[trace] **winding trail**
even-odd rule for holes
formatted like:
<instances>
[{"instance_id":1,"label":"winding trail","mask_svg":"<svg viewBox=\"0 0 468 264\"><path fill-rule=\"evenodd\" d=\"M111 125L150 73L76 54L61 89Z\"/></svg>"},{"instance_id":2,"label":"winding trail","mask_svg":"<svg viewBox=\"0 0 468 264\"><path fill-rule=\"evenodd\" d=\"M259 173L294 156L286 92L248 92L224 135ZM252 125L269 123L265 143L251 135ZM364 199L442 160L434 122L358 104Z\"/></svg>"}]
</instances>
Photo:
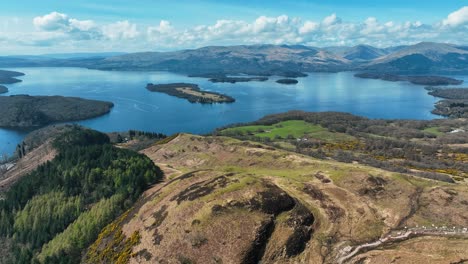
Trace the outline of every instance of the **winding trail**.
<instances>
[{"instance_id":1,"label":"winding trail","mask_svg":"<svg viewBox=\"0 0 468 264\"><path fill-rule=\"evenodd\" d=\"M338 252L337 259L337 264L342 264L349 260L360 253L362 253L386 244L390 244L396 242L400 242L409 239L413 237L426 236L450 236L448 237L459 236L468 237L468 228L455 228L455 227L451 229L446 227L436 228L427 228L423 227L421 228L413 228L403 231L394 231L394 233L397 232L397 235L392 235L390 234L376 241L367 243L354 247L348 246L342 249Z\"/></svg>"}]
</instances>

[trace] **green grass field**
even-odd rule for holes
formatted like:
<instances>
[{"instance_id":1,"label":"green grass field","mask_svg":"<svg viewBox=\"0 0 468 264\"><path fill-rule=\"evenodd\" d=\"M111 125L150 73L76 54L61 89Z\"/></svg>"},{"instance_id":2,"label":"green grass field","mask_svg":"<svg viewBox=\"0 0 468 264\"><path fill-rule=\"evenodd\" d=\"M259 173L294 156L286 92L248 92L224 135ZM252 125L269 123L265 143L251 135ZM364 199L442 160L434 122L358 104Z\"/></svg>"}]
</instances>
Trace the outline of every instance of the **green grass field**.
<instances>
[{"instance_id":1,"label":"green grass field","mask_svg":"<svg viewBox=\"0 0 468 264\"><path fill-rule=\"evenodd\" d=\"M433 134L437 136L444 134L443 132L439 131L439 128L437 127L427 127L429 128L425 128L423 131Z\"/></svg>"},{"instance_id":2,"label":"green grass field","mask_svg":"<svg viewBox=\"0 0 468 264\"><path fill-rule=\"evenodd\" d=\"M282 122L269 126L260 125L256 126L246 126L230 128L221 131L221 134L226 135L240 134L245 135L250 135L260 137L266 137L272 139L281 138L283 139L289 137L297 138L308 137L328 141L337 141L352 140L354 137L341 133L336 133L328 131L327 129L319 125L311 124L301 120L291 120Z\"/></svg>"}]
</instances>

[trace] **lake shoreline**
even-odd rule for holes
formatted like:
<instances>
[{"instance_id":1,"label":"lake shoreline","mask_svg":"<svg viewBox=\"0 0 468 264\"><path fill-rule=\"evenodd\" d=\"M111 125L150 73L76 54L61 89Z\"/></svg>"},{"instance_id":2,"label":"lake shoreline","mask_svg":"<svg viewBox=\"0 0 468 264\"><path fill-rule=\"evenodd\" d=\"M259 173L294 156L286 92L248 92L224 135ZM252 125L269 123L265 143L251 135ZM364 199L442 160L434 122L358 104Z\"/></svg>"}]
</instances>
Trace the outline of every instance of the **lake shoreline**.
<instances>
[{"instance_id":1,"label":"lake shoreline","mask_svg":"<svg viewBox=\"0 0 468 264\"><path fill-rule=\"evenodd\" d=\"M185 132L197 134L206 134L219 127L234 123L254 121L266 115L297 109L312 112L334 111L351 113L356 115L380 119L392 119L396 118L422 120L438 119L442 117L430 113L438 100L427 94L423 87L406 82L389 82L356 78L352 75L356 72L324 73L309 73L308 77L300 78L297 85L287 86L276 83L276 76L264 82L222 83L212 83L206 78L193 78L182 74L160 71L106 71L78 68L43 68L10 68L6 69L24 72L23 82L10 85L8 95L22 94L39 95L58 95L113 102L115 105L109 114L86 120L72 122L104 132L134 130L163 132L168 135L179 132ZM193 83L207 91L226 94L236 99L235 103L210 104L190 103L175 97L160 93L152 93L143 88L150 83ZM26 133L10 130L0 129L0 152L10 153ZM454 78L468 80L468 76L459 76Z\"/></svg>"}]
</instances>

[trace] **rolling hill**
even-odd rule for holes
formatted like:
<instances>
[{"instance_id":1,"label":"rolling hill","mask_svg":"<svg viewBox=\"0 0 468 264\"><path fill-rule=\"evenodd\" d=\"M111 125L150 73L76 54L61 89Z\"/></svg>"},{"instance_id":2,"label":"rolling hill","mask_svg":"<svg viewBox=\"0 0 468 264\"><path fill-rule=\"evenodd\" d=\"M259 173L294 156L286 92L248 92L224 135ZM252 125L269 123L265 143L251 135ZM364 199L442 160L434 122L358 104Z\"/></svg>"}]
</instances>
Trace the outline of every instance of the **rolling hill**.
<instances>
[{"instance_id":1,"label":"rolling hill","mask_svg":"<svg viewBox=\"0 0 468 264\"><path fill-rule=\"evenodd\" d=\"M415 45L406 47L394 52L376 59L364 67L365 69L374 71L397 72L416 73L439 72L449 72L466 71L468 67L468 50L450 44L423 42Z\"/></svg>"},{"instance_id":2,"label":"rolling hill","mask_svg":"<svg viewBox=\"0 0 468 264\"><path fill-rule=\"evenodd\" d=\"M422 42L414 45L380 48L364 45L359 45L352 47L331 47L319 48L300 45L251 45L229 46L212 46L195 49L165 52L146 52L123 54L64 54L41 56L14 56L0 57L0 67L50 66L63 67L83 67L104 70L157 70L177 72L191 75L204 74L237 74L266 75L280 75L292 78L291 73L322 71L329 72L352 70L361 70L377 72L406 73L468 73L468 49L464 46L441 43Z\"/></svg>"},{"instance_id":3,"label":"rolling hill","mask_svg":"<svg viewBox=\"0 0 468 264\"><path fill-rule=\"evenodd\" d=\"M138 153L124 149L130 145L127 141L113 146L105 134L75 126L51 127L34 134L34 141L40 136L42 144L37 142L9 173L0 176L0 181L4 187L0 189L0 243L3 263L13 259L25 264L32 259L37 263L158 263L297 263L460 263L468 258L467 208L468 192L466 186L466 146L457 142L466 142L466 132L452 133L453 129L464 130L467 124L462 120L409 121L405 120L372 120L347 114L290 112L266 117L253 124L245 124L222 129L210 136L179 134L163 139L157 139ZM429 165L452 160L460 171L443 170L437 173L445 176L432 178L416 172L431 169L423 164L430 155ZM408 166L408 170L390 170L384 166L367 163L357 155L368 155L391 165L387 167ZM386 137L385 145L375 145L372 140ZM307 151L317 147L323 151L322 156ZM344 159L343 151L355 153L352 159ZM330 120L337 120L345 129L339 127ZM398 156L403 152L409 155L405 158Z\"/></svg>"}]
</instances>

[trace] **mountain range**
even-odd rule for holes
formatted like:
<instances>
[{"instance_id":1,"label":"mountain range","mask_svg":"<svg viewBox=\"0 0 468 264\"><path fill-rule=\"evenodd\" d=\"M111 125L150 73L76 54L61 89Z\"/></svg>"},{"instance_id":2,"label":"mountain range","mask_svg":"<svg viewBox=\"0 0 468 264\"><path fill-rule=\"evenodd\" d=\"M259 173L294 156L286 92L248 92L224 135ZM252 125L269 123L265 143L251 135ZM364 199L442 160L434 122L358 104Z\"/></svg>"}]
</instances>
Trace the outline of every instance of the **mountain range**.
<instances>
[{"instance_id":1,"label":"mountain range","mask_svg":"<svg viewBox=\"0 0 468 264\"><path fill-rule=\"evenodd\" d=\"M160 70L191 74L209 74L218 73L231 74L288 75L292 72L313 72L362 71L404 73L468 73L468 46L464 46L442 43L422 42L414 45L380 48L367 45L360 45L352 47L333 47L319 48L300 45L249 45L227 46L212 46L195 49L165 52L113 53L89 54L56 54L37 56L8 56L0 57L0 67L28 67L32 66L81 67L103 70Z\"/></svg>"}]
</instances>

